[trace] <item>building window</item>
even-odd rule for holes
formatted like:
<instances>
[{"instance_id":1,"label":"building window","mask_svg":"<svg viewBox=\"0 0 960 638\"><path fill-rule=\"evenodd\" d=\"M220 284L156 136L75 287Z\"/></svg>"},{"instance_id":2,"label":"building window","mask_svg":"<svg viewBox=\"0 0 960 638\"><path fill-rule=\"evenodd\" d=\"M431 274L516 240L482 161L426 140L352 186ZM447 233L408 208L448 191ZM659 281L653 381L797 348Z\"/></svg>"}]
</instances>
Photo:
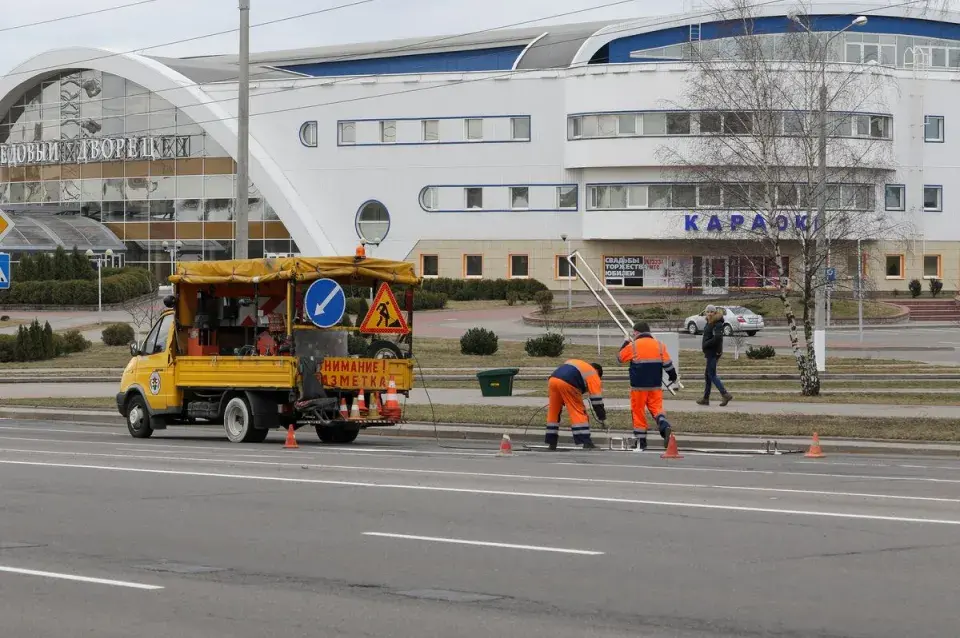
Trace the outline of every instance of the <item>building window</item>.
<instances>
[{"instance_id":1,"label":"building window","mask_svg":"<svg viewBox=\"0 0 960 638\"><path fill-rule=\"evenodd\" d=\"M904 279L904 259L903 255L887 255L885 259L885 271L887 279Z\"/></svg>"},{"instance_id":2,"label":"building window","mask_svg":"<svg viewBox=\"0 0 960 638\"><path fill-rule=\"evenodd\" d=\"M465 138L469 141L481 141L483 138L483 120L477 118L465 119Z\"/></svg>"},{"instance_id":3,"label":"building window","mask_svg":"<svg viewBox=\"0 0 960 638\"><path fill-rule=\"evenodd\" d=\"M482 278L483 274L483 255L464 255L464 278Z\"/></svg>"},{"instance_id":4,"label":"building window","mask_svg":"<svg viewBox=\"0 0 960 638\"><path fill-rule=\"evenodd\" d=\"M931 142L938 143L944 141L944 118L941 116L925 116L924 121L924 138L925 142Z\"/></svg>"},{"instance_id":5,"label":"building window","mask_svg":"<svg viewBox=\"0 0 960 638\"><path fill-rule=\"evenodd\" d=\"M380 121L380 139L381 143L396 143L396 121L392 120Z\"/></svg>"},{"instance_id":6,"label":"building window","mask_svg":"<svg viewBox=\"0 0 960 638\"><path fill-rule=\"evenodd\" d=\"M632 136L637 134L638 129L637 124L638 116L634 112L629 114L622 114L618 116L617 131L619 136Z\"/></svg>"},{"instance_id":7,"label":"building window","mask_svg":"<svg viewBox=\"0 0 960 638\"><path fill-rule=\"evenodd\" d=\"M465 189L465 200L467 209L483 209L483 189L479 187L470 187Z\"/></svg>"},{"instance_id":8,"label":"building window","mask_svg":"<svg viewBox=\"0 0 960 638\"><path fill-rule=\"evenodd\" d=\"M941 277L941 255L923 255L923 275L924 279L937 279Z\"/></svg>"},{"instance_id":9,"label":"building window","mask_svg":"<svg viewBox=\"0 0 960 638\"><path fill-rule=\"evenodd\" d=\"M370 244L379 245L387 236L390 226L390 216L385 206L378 201L370 200L362 205L358 211L355 220L356 231L360 239Z\"/></svg>"},{"instance_id":10,"label":"building window","mask_svg":"<svg viewBox=\"0 0 960 638\"><path fill-rule=\"evenodd\" d=\"M531 124L530 117L516 117L511 119L511 138L514 140L521 140L526 141L531 139Z\"/></svg>"},{"instance_id":11,"label":"building window","mask_svg":"<svg viewBox=\"0 0 960 638\"><path fill-rule=\"evenodd\" d=\"M568 120L568 139L579 139L582 135L582 122L580 117L570 117Z\"/></svg>"},{"instance_id":12,"label":"building window","mask_svg":"<svg viewBox=\"0 0 960 638\"><path fill-rule=\"evenodd\" d=\"M575 256L572 260L568 260L568 257L564 255L557 255L556 257L555 268L557 279L571 279L577 277L573 268L571 268L571 263L575 267L577 262Z\"/></svg>"},{"instance_id":13,"label":"building window","mask_svg":"<svg viewBox=\"0 0 960 638\"><path fill-rule=\"evenodd\" d=\"M885 185L885 209L889 211L905 211L905 186L901 185Z\"/></svg>"},{"instance_id":14,"label":"building window","mask_svg":"<svg viewBox=\"0 0 960 638\"><path fill-rule=\"evenodd\" d=\"M420 198L420 203L422 208L428 211L435 211L438 207L438 189L435 187L426 187L421 191Z\"/></svg>"},{"instance_id":15,"label":"building window","mask_svg":"<svg viewBox=\"0 0 960 638\"><path fill-rule=\"evenodd\" d=\"M434 119L432 120L422 120L422 141L427 142L435 142L439 141L439 120Z\"/></svg>"},{"instance_id":16,"label":"building window","mask_svg":"<svg viewBox=\"0 0 960 638\"><path fill-rule=\"evenodd\" d=\"M439 260L438 255L421 255L420 259L421 265L421 273L423 277L434 278L439 276Z\"/></svg>"},{"instance_id":17,"label":"building window","mask_svg":"<svg viewBox=\"0 0 960 638\"><path fill-rule=\"evenodd\" d=\"M304 146L313 148L317 147L318 135L317 129L318 125L317 121L307 121L301 125L299 133L300 141Z\"/></svg>"},{"instance_id":18,"label":"building window","mask_svg":"<svg viewBox=\"0 0 960 638\"><path fill-rule=\"evenodd\" d=\"M338 126L338 136L340 144L347 145L356 143L356 123L351 121L347 122L340 122Z\"/></svg>"},{"instance_id":19,"label":"building window","mask_svg":"<svg viewBox=\"0 0 960 638\"><path fill-rule=\"evenodd\" d=\"M942 212L942 186L924 186L924 190L923 205L924 211L931 212Z\"/></svg>"},{"instance_id":20,"label":"building window","mask_svg":"<svg viewBox=\"0 0 960 638\"><path fill-rule=\"evenodd\" d=\"M513 279L520 278L529 278L529 255L509 255L509 278Z\"/></svg>"},{"instance_id":21,"label":"building window","mask_svg":"<svg viewBox=\"0 0 960 638\"><path fill-rule=\"evenodd\" d=\"M559 209L570 210L568 209L576 210L578 207L578 186L559 186L557 189L557 206Z\"/></svg>"},{"instance_id":22,"label":"building window","mask_svg":"<svg viewBox=\"0 0 960 638\"><path fill-rule=\"evenodd\" d=\"M525 210L529 208L529 187L510 187L510 193L511 209L518 210Z\"/></svg>"},{"instance_id":23,"label":"building window","mask_svg":"<svg viewBox=\"0 0 960 638\"><path fill-rule=\"evenodd\" d=\"M668 113L666 117L666 131L668 135L689 135L691 132L691 117L689 113Z\"/></svg>"}]
</instances>

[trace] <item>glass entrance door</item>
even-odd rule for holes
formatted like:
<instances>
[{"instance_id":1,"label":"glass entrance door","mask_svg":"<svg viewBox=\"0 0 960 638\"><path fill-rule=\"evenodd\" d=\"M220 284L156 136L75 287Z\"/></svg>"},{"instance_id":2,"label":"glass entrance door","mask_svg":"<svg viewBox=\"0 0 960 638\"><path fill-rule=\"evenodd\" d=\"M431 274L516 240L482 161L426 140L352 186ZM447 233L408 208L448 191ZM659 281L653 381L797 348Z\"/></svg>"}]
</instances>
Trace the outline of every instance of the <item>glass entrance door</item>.
<instances>
[{"instance_id":1,"label":"glass entrance door","mask_svg":"<svg viewBox=\"0 0 960 638\"><path fill-rule=\"evenodd\" d=\"M703 284L702 286L704 290L727 290L729 287L729 261L727 257L704 257L703 260L704 265L703 270Z\"/></svg>"}]
</instances>

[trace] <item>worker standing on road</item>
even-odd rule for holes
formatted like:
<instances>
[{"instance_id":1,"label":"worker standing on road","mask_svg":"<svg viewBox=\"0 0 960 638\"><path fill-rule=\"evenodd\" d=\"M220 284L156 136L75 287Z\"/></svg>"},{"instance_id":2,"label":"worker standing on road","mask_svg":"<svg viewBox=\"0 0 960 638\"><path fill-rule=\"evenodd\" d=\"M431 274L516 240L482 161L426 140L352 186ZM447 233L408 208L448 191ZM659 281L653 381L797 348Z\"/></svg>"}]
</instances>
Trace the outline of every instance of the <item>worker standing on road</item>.
<instances>
[{"instance_id":1,"label":"worker standing on road","mask_svg":"<svg viewBox=\"0 0 960 638\"><path fill-rule=\"evenodd\" d=\"M597 448L591 440L589 419L584 408L583 395L588 394L593 410L599 421L604 422L606 417L602 394L602 366L597 363L589 363L579 360L568 360L554 371L548 382L549 403L548 408L545 440L550 450L556 450L559 440L560 415L565 405L569 414L574 443L588 450Z\"/></svg>"},{"instance_id":2,"label":"worker standing on road","mask_svg":"<svg viewBox=\"0 0 960 638\"><path fill-rule=\"evenodd\" d=\"M695 402L700 405L709 405L712 386L716 386L722 397L721 406L725 406L734 398L725 388L717 372L717 365L723 351L723 325L724 311L712 305L708 305L705 310L706 323L703 331L702 348L706 361L704 377L705 381L705 387L703 397Z\"/></svg>"},{"instance_id":3,"label":"worker standing on road","mask_svg":"<svg viewBox=\"0 0 960 638\"><path fill-rule=\"evenodd\" d=\"M671 427L664 414L663 407L663 372L667 373L671 387L678 387L678 374L665 345L654 338L647 322L639 322L633 326L633 339L625 341L620 350L618 359L622 363L629 363L629 370L631 390L631 406L634 436L636 441L636 451L644 451L647 447L647 424L645 410L648 410L655 420L666 447L671 433Z\"/></svg>"}]
</instances>

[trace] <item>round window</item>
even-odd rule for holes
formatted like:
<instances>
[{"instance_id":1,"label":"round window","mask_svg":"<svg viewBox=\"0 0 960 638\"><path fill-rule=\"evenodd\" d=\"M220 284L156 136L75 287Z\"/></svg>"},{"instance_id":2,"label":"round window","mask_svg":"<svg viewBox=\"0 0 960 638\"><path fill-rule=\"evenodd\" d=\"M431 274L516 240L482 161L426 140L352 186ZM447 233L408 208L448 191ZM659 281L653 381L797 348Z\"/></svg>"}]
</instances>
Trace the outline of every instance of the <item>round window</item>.
<instances>
[{"instance_id":1,"label":"round window","mask_svg":"<svg viewBox=\"0 0 960 638\"><path fill-rule=\"evenodd\" d=\"M356 218L356 230L360 239L369 244L378 245L386 238L390 228L390 217L388 211L384 205L378 201L372 200L363 204L358 211Z\"/></svg>"}]
</instances>

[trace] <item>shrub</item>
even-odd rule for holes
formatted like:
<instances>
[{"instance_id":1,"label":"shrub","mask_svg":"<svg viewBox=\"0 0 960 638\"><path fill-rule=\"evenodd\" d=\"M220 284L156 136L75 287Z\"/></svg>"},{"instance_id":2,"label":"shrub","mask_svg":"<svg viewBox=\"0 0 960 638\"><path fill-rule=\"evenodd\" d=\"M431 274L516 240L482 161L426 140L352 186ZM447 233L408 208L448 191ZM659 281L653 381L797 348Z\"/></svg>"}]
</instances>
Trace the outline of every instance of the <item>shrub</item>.
<instances>
[{"instance_id":1,"label":"shrub","mask_svg":"<svg viewBox=\"0 0 960 638\"><path fill-rule=\"evenodd\" d=\"M339 325L342 327L347 328L352 327L352 325L349 314L344 313L343 317ZM358 317L357 320L358 323L362 322L363 317Z\"/></svg>"},{"instance_id":2,"label":"shrub","mask_svg":"<svg viewBox=\"0 0 960 638\"><path fill-rule=\"evenodd\" d=\"M913 298L919 297L922 291L922 287L921 282L917 279L912 279L909 284L909 290Z\"/></svg>"},{"instance_id":3,"label":"shrub","mask_svg":"<svg viewBox=\"0 0 960 638\"><path fill-rule=\"evenodd\" d=\"M460 338L461 353L465 355L476 355L487 356L496 353L498 349L498 338L496 334L484 328L471 328Z\"/></svg>"},{"instance_id":4,"label":"shrub","mask_svg":"<svg viewBox=\"0 0 960 638\"><path fill-rule=\"evenodd\" d=\"M0 362L11 362L16 360L15 355L15 347L17 338L16 335L0 335Z\"/></svg>"},{"instance_id":5,"label":"shrub","mask_svg":"<svg viewBox=\"0 0 960 638\"><path fill-rule=\"evenodd\" d=\"M525 350L527 354L533 357L558 357L563 353L564 347L564 339L563 335L556 333L548 333L537 337L533 337L527 340L525 344Z\"/></svg>"},{"instance_id":6,"label":"shrub","mask_svg":"<svg viewBox=\"0 0 960 638\"><path fill-rule=\"evenodd\" d=\"M552 292L548 290L542 290L534 294L534 300L542 314L547 315L551 313L553 309L553 301L554 297Z\"/></svg>"},{"instance_id":7,"label":"shrub","mask_svg":"<svg viewBox=\"0 0 960 638\"><path fill-rule=\"evenodd\" d=\"M361 298L348 298L346 303L347 313L356 315L361 319L366 316L366 315L369 310L369 304L366 298L359 297Z\"/></svg>"},{"instance_id":8,"label":"shrub","mask_svg":"<svg viewBox=\"0 0 960 638\"><path fill-rule=\"evenodd\" d=\"M54 335L54 340L56 348L57 356L61 356L85 351L90 348L92 344L77 330L70 330L63 333Z\"/></svg>"},{"instance_id":9,"label":"shrub","mask_svg":"<svg viewBox=\"0 0 960 638\"><path fill-rule=\"evenodd\" d=\"M369 347L369 343L365 338L358 334L351 332L348 336L348 353L351 355L364 355Z\"/></svg>"},{"instance_id":10,"label":"shrub","mask_svg":"<svg viewBox=\"0 0 960 638\"><path fill-rule=\"evenodd\" d=\"M43 345L43 359L51 359L57 356L54 334L49 322L45 322L42 339Z\"/></svg>"},{"instance_id":11,"label":"shrub","mask_svg":"<svg viewBox=\"0 0 960 638\"><path fill-rule=\"evenodd\" d=\"M8 315L3 315L1 316L0 317L0 322L6 322L11 320L11 317Z\"/></svg>"},{"instance_id":12,"label":"shrub","mask_svg":"<svg viewBox=\"0 0 960 638\"><path fill-rule=\"evenodd\" d=\"M468 280L445 278L432 278L423 281L422 290L431 293L443 293L450 299L461 301L484 300L506 300L508 292L514 291L520 301L532 299L537 292L547 290L547 286L535 279L491 280Z\"/></svg>"},{"instance_id":13,"label":"shrub","mask_svg":"<svg viewBox=\"0 0 960 638\"><path fill-rule=\"evenodd\" d=\"M514 290L507 290L506 301L509 306L514 306L520 299L520 295L518 291Z\"/></svg>"},{"instance_id":14,"label":"shrub","mask_svg":"<svg viewBox=\"0 0 960 638\"><path fill-rule=\"evenodd\" d=\"M115 323L107 326L103 329L101 338L104 344L108 346L124 346L132 343L135 339L135 335L133 327L126 323Z\"/></svg>"},{"instance_id":15,"label":"shrub","mask_svg":"<svg viewBox=\"0 0 960 638\"><path fill-rule=\"evenodd\" d=\"M937 279L931 279L928 284L932 296L937 297L941 292L943 288L943 284L941 280Z\"/></svg>"},{"instance_id":16,"label":"shrub","mask_svg":"<svg viewBox=\"0 0 960 638\"><path fill-rule=\"evenodd\" d=\"M669 316L669 311L661 306L651 306L634 310L630 314L635 319L667 319Z\"/></svg>"},{"instance_id":17,"label":"shrub","mask_svg":"<svg viewBox=\"0 0 960 638\"><path fill-rule=\"evenodd\" d=\"M746 352L747 358L752 360L767 359L775 357L776 353L774 347L766 345L758 347L749 346Z\"/></svg>"},{"instance_id":18,"label":"shrub","mask_svg":"<svg viewBox=\"0 0 960 638\"><path fill-rule=\"evenodd\" d=\"M416 290L414 294L414 305L413 309L416 311L425 310L436 310L445 308L448 300L447 295L443 293L436 293L426 292L422 290Z\"/></svg>"}]
</instances>

